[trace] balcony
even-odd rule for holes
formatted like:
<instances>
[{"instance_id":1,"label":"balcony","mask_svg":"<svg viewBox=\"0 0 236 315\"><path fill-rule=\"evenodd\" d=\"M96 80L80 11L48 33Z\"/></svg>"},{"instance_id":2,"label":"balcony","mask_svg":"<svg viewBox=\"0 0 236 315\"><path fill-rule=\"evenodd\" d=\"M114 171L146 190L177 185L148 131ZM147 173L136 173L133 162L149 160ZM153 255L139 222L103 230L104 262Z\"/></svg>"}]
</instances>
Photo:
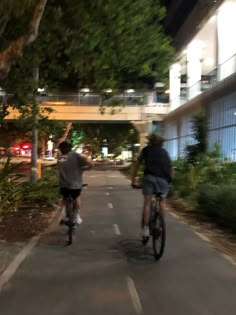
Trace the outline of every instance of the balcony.
<instances>
[{"instance_id":1,"label":"balcony","mask_svg":"<svg viewBox=\"0 0 236 315\"><path fill-rule=\"evenodd\" d=\"M218 83L230 76L236 73L236 54L223 63L209 73L205 75L202 75L202 77L201 81L199 81L194 85L190 87L187 87L186 84L181 84L181 89L179 97L171 102L170 105L178 103L180 107L181 106L193 99L199 95L209 90L215 86Z\"/></svg>"}]
</instances>

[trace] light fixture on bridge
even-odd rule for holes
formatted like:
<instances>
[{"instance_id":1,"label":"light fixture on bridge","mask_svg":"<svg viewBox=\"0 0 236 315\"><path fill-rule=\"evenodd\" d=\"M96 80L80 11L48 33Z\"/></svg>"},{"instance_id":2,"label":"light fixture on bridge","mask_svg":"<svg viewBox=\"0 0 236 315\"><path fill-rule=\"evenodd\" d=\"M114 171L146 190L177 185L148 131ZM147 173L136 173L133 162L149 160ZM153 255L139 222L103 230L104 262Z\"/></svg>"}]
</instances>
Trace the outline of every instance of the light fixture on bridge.
<instances>
[{"instance_id":1,"label":"light fixture on bridge","mask_svg":"<svg viewBox=\"0 0 236 315\"><path fill-rule=\"evenodd\" d=\"M44 93L45 92L45 88L39 88L36 90L40 93Z\"/></svg>"},{"instance_id":2,"label":"light fixture on bridge","mask_svg":"<svg viewBox=\"0 0 236 315\"><path fill-rule=\"evenodd\" d=\"M126 93L134 93L136 91L133 89L128 89L127 88Z\"/></svg>"},{"instance_id":3,"label":"light fixture on bridge","mask_svg":"<svg viewBox=\"0 0 236 315\"><path fill-rule=\"evenodd\" d=\"M102 91L106 92L104 93L112 93L112 89L106 89Z\"/></svg>"},{"instance_id":4,"label":"light fixture on bridge","mask_svg":"<svg viewBox=\"0 0 236 315\"><path fill-rule=\"evenodd\" d=\"M90 91L90 89L88 88L84 88L80 89L80 92L87 93L91 92Z\"/></svg>"},{"instance_id":5,"label":"light fixture on bridge","mask_svg":"<svg viewBox=\"0 0 236 315\"><path fill-rule=\"evenodd\" d=\"M162 82L156 82L155 84L155 88L161 88L165 86L166 85Z\"/></svg>"}]
</instances>

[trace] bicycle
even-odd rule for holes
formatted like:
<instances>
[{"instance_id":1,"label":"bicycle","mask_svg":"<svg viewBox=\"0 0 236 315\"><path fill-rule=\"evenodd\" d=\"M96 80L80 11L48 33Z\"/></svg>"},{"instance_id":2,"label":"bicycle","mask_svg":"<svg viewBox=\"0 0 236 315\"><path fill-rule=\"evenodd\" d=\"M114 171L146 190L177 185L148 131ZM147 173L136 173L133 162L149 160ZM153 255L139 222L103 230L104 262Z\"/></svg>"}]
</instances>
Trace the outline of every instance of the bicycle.
<instances>
[{"instance_id":1,"label":"bicycle","mask_svg":"<svg viewBox=\"0 0 236 315\"><path fill-rule=\"evenodd\" d=\"M70 193L65 199L66 214L68 218L68 223L67 221L68 229L68 245L71 245L73 241L73 236L75 229L76 222L78 213L77 211L78 211L75 205L74 199ZM87 185L87 184L83 184L82 187L88 186Z\"/></svg>"},{"instance_id":2,"label":"bicycle","mask_svg":"<svg viewBox=\"0 0 236 315\"><path fill-rule=\"evenodd\" d=\"M150 235L152 238L152 242L153 254L155 259L158 260L163 256L165 248L166 240L166 226L165 219L160 209L159 200L160 202L160 195L161 194L157 193L153 195L150 206L150 218L149 223ZM146 245L149 239L149 238L142 240L143 245ZM137 189L141 189L142 187L137 185L133 185L132 187ZM142 216L142 228L144 223L144 218Z\"/></svg>"}]
</instances>

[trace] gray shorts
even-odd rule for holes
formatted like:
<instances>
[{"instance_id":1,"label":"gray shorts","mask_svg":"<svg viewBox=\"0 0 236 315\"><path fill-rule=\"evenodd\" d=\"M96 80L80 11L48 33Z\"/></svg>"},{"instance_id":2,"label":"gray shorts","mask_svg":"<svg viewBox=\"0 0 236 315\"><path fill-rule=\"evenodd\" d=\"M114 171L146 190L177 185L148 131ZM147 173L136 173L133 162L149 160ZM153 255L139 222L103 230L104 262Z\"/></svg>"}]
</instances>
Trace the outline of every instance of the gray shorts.
<instances>
[{"instance_id":1,"label":"gray shorts","mask_svg":"<svg viewBox=\"0 0 236 315\"><path fill-rule=\"evenodd\" d=\"M159 177L156 177L152 175L145 175L143 179L143 186L142 184L143 190L143 195L152 195L156 193L159 193L160 197L164 199L167 195L169 191L169 185L167 181L163 178Z\"/></svg>"}]
</instances>

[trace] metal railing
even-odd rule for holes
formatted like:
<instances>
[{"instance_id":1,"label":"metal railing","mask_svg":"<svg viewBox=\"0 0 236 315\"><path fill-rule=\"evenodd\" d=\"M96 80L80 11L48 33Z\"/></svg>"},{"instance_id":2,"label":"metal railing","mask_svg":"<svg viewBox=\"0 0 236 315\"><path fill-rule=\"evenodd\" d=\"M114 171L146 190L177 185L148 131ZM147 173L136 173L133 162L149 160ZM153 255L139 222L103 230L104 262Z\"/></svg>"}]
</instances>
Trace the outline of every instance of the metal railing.
<instances>
[{"instance_id":1,"label":"metal railing","mask_svg":"<svg viewBox=\"0 0 236 315\"><path fill-rule=\"evenodd\" d=\"M68 94L57 94L39 95L37 98L40 103L46 102L53 103L56 105L64 105L73 103L75 105L102 105L106 106L113 105L135 106L146 105L152 105L154 104L158 106L160 104L167 106L169 106L169 102L166 98L158 99L154 99L151 101L148 94L140 93L127 93L109 96L109 95L105 96L105 97L99 94L88 93Z\"/></svg>"},{"instance_id":2,"label":"metal railing","mask_svg":"<svg viewBox=\"0 0 236 315\"><path fill-rule=\"evenodd\" d=\"M178 103L179 105L180 106L184 104L188 101L194 98L200 94L203 93L213 87L219 82L225 79L235 73L236 73L236 54L235 54L223 63L221 64L212 71L206 75L202 76L202 79L194 84L193 86L187 88L181 89L180 96L179 94L178 98L170 102L170 106L172 103L174 104Z\"/></svg>"}]
</instances>

